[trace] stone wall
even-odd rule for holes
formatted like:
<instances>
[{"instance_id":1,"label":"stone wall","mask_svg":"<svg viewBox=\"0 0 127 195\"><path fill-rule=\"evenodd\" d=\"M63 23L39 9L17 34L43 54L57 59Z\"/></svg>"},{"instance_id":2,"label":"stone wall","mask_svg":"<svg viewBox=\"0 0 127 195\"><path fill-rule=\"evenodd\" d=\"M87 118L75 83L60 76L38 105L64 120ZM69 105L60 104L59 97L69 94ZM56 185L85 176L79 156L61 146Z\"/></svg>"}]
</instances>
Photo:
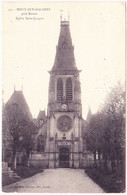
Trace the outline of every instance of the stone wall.
<instances>
[{"instance_id":1,"label":"stone wall","mask_svg":"<svg viewBox=\"0 0 127 195\"><path fill-rule=\"evenodd\" d=\"M48 167L48 160L45 155L44 153L38 153L34 154L31 154L29 161L29 164L35 167L49 168Z\"/></svg>"}]
</instances>

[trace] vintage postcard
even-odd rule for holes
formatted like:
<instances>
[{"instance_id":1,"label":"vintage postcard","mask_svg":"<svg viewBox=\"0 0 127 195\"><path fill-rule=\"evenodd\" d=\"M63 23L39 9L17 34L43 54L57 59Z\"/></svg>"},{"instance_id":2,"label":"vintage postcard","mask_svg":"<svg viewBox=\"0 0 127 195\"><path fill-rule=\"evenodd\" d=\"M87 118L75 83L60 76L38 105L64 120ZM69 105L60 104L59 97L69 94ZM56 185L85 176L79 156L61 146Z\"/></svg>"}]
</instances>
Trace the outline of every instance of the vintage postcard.
<instances>
[{"instance_id":1,"label":"vintage postcard","mask_svg":"<svg viewBox=\"0 0 127 195\"><path fill-rule=\"evenodd\" d=\"M98 193L125 192L125 2L77 2L61 2L33 1L15 2L11 1L7 2L3 1L2 8L2 192L37 193Z\"/></svg>"}]
</instances>

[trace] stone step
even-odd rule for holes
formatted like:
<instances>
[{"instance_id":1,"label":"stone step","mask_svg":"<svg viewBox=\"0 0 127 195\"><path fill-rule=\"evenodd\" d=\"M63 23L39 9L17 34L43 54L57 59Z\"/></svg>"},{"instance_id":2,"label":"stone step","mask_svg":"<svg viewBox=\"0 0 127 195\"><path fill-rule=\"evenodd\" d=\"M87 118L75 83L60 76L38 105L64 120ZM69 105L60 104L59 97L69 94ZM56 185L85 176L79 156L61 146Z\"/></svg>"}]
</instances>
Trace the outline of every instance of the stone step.
<instances>
[{"instance_id":1,"label":"stone step","mask_svg":"<svg viewBox=\"0 0 127 195\"><path fill-rule=\"evenodd\" d=\"M16 174L18 173L13 172L9 166L8 168L8 164L6 162L2 162L2 175L5 176L14 177L19 178L21 177Z\"/></svg>"},{"instance_id":2,"label":"stone step","mask_svg":"<svg viewBox=\"0 0 127 195\"><path fill-rule=\"evenodd\" d=\"M2 168L5 168L3 167L7 168L8 166L9 165L5 162L2 162Z\"/></svg>"},{"instance_id":3,"label":"stone step","mask_svg":"<svg viewBox=\"0 0 127 195\"><path fill-rule=\"evenodd\" d=\"M6 171L10 172L11 170L11 168L9 167L4 167L3 169L2 167L2 172L8 172Z\"/></svg>"}]
</instances>

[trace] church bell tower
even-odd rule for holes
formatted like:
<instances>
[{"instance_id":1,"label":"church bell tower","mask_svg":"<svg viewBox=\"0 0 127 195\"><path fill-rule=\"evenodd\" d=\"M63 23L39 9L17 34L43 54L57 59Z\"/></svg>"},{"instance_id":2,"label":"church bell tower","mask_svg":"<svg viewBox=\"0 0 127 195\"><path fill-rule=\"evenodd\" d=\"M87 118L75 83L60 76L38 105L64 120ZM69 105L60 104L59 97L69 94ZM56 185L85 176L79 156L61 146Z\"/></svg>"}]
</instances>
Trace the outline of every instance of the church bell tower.
<instances>
[{"instance_id":1,"label":"church bell tower","mask_svg":"<svg viewBox=\"0 0 127 195\"><path fill-rule=\"evenodd\" d=\"M55 61L53 66L50 72L49 95L48 102L48 108L47 115L48 119L47 124L47 132L46 151L49 164L49 168L66 167L72 167L76 168L80 167L80 163L82 158L82 115L81 94L81 91L79 77L80 72L77 68L75 63L74 52L74 46L73 48L71 37L69 25L69 21L61 21L61 26L59 38L58 42L58 46L56 48L56 52Z\"/></svg>"}]
</instances>

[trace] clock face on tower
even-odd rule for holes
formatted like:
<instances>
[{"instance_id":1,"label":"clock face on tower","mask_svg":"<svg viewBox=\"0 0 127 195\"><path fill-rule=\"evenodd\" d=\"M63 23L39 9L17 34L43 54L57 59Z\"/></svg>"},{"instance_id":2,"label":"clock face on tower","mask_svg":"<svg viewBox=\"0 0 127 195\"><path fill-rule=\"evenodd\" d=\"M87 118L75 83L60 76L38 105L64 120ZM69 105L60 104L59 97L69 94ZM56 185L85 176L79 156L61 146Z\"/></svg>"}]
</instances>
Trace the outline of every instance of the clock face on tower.
<instances>
[{"instance_id":1,"label":"clock face on tower","mask_svg":"<svg viewBox=\"0 0 127 195\"><path fill-rule=\"evenodd\" d=\"M66 104L62 104L62 109L66 109L67 107L67 105Z\"/></svg>"},{"instance_id":2,"label":"clock face on tower","mask_svg":"<svg viewBox=\"0 0 127 195\"><path fill-rule=\"evenodd\" d=\"M59 117L57 121L57 128L61 131L67 131L71 129L72 127L72 119L67 115L63 115Z\"/></svg>"}]
</instances>

